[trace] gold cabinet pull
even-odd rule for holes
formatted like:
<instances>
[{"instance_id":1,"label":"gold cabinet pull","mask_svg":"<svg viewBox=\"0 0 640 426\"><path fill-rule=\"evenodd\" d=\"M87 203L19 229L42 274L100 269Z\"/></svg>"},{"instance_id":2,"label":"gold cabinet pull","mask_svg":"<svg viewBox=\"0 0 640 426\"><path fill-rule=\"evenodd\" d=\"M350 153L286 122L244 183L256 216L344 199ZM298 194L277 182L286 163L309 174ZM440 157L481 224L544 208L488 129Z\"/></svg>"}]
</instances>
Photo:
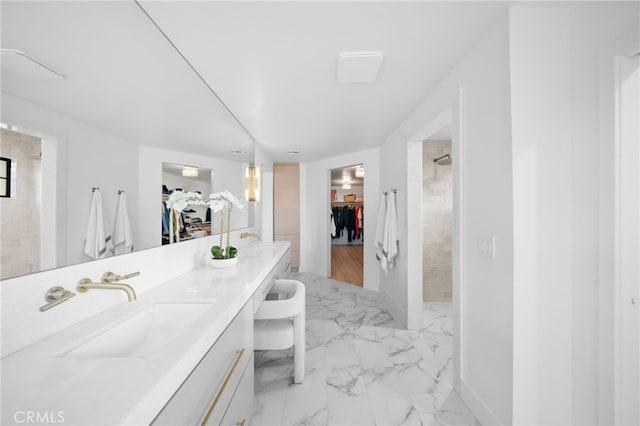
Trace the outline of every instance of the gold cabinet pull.
<instances>
[{"instance_id":1,"label":"gold cabinet pull","mask_svg":"<svg viewBox=\"0 0 640 426\"><path fill-rule=\"evenodd\" d=\"M200 426L204 426L207 424L208 420L216 406L226 387L241 359L246 349L242 348L242 349L237 351L235 360L227 374L212 403L211 404L205 417Z\"/></svg>"},{"instance_id":2,"label":"gold cabinet pull","mask_svg":"<svg viewBox=\"0 0 640 426\"><path fill-rule=\"evenodd\" d=\"M288 262L284 269L284 272L288 272L290 268L291 264L291 262Z\"/></svg>"},{"instance_id":3,"label":"gold cabinet pull","mask_svg":"<svg viewBox=\"0 0 640 426\"><path fill-rule=\"evenodd\" d=\"M263 295L266 295L272 288L278 278L278 276L277 274L273 276L271 281L269 285L267 286L263 292Z\"/></svg>"},{"instance_id":4,"label":"gold cabinet pull","mask_svg":"<svg viewBox=\"0 0 640 426\"><path fill-rule=\"evenodd\" d=\"M245 426L245 419L241 419L243 420L239 423L237 423L237 426Z\"/></svg>"}]
</instances>

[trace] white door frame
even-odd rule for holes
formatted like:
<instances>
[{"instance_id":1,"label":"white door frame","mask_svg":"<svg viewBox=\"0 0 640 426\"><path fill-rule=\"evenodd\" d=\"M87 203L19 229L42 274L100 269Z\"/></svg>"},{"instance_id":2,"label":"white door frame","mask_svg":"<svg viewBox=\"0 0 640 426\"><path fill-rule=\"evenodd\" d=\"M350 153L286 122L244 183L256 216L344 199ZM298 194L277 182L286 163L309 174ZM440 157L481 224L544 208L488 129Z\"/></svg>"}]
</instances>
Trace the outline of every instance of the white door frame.
<instances>
[{"instance_id":1,"label":"white door frame","mask_svg":"<svg viewBox=\"0 0 640 426\"><path fill-rule=\"evenodd\" d=\"M462 340L463 330L462 325L464 280L463 279L463 222L462 218L463 204L463 88L460 87L455 98L449 107L434 118L423 128L407 141L407 196L409 200L416 200L415 204L422 206L422 142L446 125L452 124L452 150L453 228L452 242L453 280L453 306L454 340L453 345L454 367L454 387L459 391L459 386L463 376L462 361ZM407 329L417 329L422 326L423 292L423 273L422 208L418 209L407 208L407 227L421 237L408 239L407 260Z\"/></svg>"},{"instance_id":2,"label":"white door frame","mask_svg":"<svg viewBox=\"0 0 640 426\"><path fill-rule=\"evenodd\" d=\"M640 72L638 68L640 47L636 46L630 53L615 58L615 106L614 209L614 408L615 424L640 424L640 350L640 310L639 306L640 280L640 243L640 174L638 170L640 163L640 150L638 142L640 135L640 125L638 118L640 99Z\"/></svg>"}]
</instances>

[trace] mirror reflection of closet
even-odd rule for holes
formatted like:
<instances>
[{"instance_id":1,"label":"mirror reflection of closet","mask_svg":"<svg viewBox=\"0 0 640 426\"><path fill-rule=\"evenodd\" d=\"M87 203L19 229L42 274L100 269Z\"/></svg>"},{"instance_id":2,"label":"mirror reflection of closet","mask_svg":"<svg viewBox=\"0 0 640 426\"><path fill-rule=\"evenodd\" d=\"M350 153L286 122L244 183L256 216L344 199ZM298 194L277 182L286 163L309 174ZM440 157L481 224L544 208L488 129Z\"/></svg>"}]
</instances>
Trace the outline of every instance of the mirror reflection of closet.
<instances>
[{"instance_id":1,"label":"mirror reflection of closet","mask_svg":"<svg viewBox=\"0 0 640 426\"><path fill-rule=\"evenodd\" d=\"M364 223L364 165L356 165L331 170L331 217L329 234L331 234L331 278L363 287L363 245L369 234L365 234Z\"/></svg>"},{"instance_id":2,"label":"mirror reflection of closet","mask_svg":"<svg viewBox=\"0 0 640 426\"><path fill-rule=\"evenodd\" d=\"M166 163L163 162L162 166L163 170L162 179L162 198L163 202L167 200L170 194L175 190L198 192L207 198L212 193L214 174L211 169L180 164ZM188 206L179 217L181 230L180 241L207 236L211 231L211 217L207 214L208 206ZM168 243L168 231L163 222L163 245Z\"/></svg>"}]
</instances>

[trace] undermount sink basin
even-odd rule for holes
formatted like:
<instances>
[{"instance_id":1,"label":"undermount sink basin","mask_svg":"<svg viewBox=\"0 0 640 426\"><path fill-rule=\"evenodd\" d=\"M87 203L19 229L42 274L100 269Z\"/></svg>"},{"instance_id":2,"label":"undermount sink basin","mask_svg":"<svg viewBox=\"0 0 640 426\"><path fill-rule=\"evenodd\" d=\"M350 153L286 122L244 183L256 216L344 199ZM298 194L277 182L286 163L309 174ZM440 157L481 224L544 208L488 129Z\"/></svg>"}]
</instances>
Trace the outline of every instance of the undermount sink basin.
<instances>
[{"instance_id":1,"label":"undermount sink basin","mask_svg":"<svg viewBox=\"0 0 640 426\"><path fill-rule=\"evenodd\" d=\"M144 358L158 354L167 346L189 329L212 305L205 303L155 303L121 322L117 323L91 339L83 342L61 355L67 357L97 358L124 357Z\"/></svg>"}]
</instances>

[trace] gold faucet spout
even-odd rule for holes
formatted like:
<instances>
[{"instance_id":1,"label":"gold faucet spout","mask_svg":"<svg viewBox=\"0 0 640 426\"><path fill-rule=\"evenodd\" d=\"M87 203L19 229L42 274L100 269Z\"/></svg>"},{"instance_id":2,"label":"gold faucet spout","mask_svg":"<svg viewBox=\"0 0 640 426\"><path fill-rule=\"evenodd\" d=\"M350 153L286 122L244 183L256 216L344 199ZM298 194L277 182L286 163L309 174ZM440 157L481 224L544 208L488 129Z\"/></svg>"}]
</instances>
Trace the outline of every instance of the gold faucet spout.
<instances>
[{"instance_id":1,"label":"gold faucet spout","mask_svg":"<svg viewBox=\"0 0 640 426\"><path fill-rule=\"evenodd\" d=\"M127 294L129 302L136 301L136 294L134 289L130 285L123 283L93 283L89 278L84 278L78 282L77 289L78 292L84 293L91 289L106 289L121 290Z\"/></svg>"}]
</instances>

